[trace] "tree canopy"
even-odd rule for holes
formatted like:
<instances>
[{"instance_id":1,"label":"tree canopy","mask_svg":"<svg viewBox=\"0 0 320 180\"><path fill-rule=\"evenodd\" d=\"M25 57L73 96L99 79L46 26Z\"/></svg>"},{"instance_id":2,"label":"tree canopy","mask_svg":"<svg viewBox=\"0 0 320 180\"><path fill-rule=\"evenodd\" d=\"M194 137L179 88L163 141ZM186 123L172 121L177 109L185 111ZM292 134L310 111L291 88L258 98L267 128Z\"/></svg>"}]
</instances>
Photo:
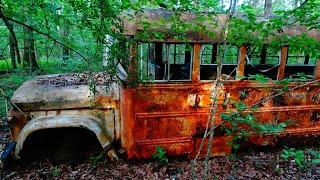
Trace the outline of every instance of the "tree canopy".
<instances>
[{"instance_id":1,"label":"tree canopy","mask_svg":"<svg viewBox=\"0 0 320 180\"><path fill-rule=\"evenodd\" d=\"M244 39L248 40L249 32L259 32L262 36L259 38L265 38L287 26L297 25L307 27L306 31L319 28L320 4L319 0L293 0L284 2L277 0L211 0L207 1L201 0L194 1L188 0L175 0L165 1L155 0L151 1L139 0L124 0L120 1L100 0L95 0L89 1L83 0L49 1L51 0L40 1L34 0L30 1L24 0L0 0L0 16L3 21L0 25L0 30L2 42L0 48L3 58L8 59L10 53L12 65L15 69L16 60L20 64L20 55L25 54L21 58L32 68L36 67L40 60L47 60L51 59L63 65L67 59L76 62L85 60L88 63L99 63L103 57L103 50L106 44L105 40L107 33L117 39L122 38L122 21L118 16L129 10L142 11L145 9L155 9L159 8L169 10L175 13L176 16L184 12L191 12L196 14L203 13L212 14L212 16L200 17L199 21L206 19L213 22L216 21L213 16L225 13L233 7L235 18L232 19L232 25L229 40L238 44L242 43ZM303 46L318 46L317 42L305 39L309 37L302 35L299 37L284 37L280 38L280 44L285 41L289 44L301 45L299 41L303 41ZM182 31L192 28L195 31L207 29L200 23L197 25L187 26L183 21L172 23ZM169 20L175 22L178 18ZM151 24L143 24L147 27ZM254 41L262 41L256 38ZM212 37L216 35L211 33Z\"/></svg>"}]
</instances>

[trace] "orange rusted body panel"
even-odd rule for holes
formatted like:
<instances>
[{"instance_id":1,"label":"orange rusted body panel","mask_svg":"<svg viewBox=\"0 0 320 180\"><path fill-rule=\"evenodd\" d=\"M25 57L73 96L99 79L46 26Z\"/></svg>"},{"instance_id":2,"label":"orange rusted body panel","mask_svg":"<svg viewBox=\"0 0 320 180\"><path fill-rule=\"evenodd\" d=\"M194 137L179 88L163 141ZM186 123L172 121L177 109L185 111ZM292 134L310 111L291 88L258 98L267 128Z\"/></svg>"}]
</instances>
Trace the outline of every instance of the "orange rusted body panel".
<instances>
[{"instance_id":1,"label":"orange rusted body panel","mask_svg":"<svg viewBox=\"0 0 320 180\"><path fill-rule=\"evenodd\" d=\"M194 153L197 145L196 140L197 132L204 128L209 114L209 107L212 101L209 99L210 91L206 83L202 85L189 83L175 83L171 84L154 84L147 88L141 87L137 89L124 89L123 92L124 103L122 105L122 144L127 150L128 158L146 158L151 157L155 152L155 146L157 145L163 147L167 151L169 155L177 155ZM191 101L191 95L194 94L205 95L201 98L199 106L205 107L206 108L193 107ZM227 153L219 152L221 154L225 154ZM226 137L220 137L224 139Z\"/></svg>"},{"instance_id":2,"label":"orange rusted body panel","mask_svg":"<svg viewBox=\"0 0 320 180\"><path fill-rule=\"evenodd\" d=\"M320 117L319 115L320 111L319 100L320 96L319 85L315 84L305 86L285 93L279 96L273 98L261 104L255 114L258 121L271 123L275 125L279 123L288 121L289 120L294 122L286 128L286 132L281 132L281 135L293 135L316 134L320 133ZM230 83L225 86L225 91L230 93L231 98L237 101L241 101L245 103L249 106L255 103L276 93L276 89L280 87L272 83L264 85L262 84L243 81L243 82L234 83ZM238 92L246 90L246 97L241 100ZM299 83L292 83L289 87L295 87L299 85ZM260 140L255 140L258 142Z\"/></svg>"},{"instance_id":3,"label":"orange rusted body panel","mask_svg":"<svg viewBox=\"0 0 320 180\"><path fill-rule=\"evenodd\" d=\"M127 150L128 158L150 158L155 153L155 147L160 146L166 150L169 155L178 155L187 154L190 158L195 157L198 150L208 117L211 104L210 95L212 86L212 82L206 82L194 83L191 82L187 83L173 83L151 84L148 88L142 87L135 89L128 88L123 90L122 117L122 144ZM262 103L255 114L258 121L271 123L275 124L291 120L298 125L290 125L282 135L291 135L316 134L320 133L320 94L318 85L311 85L291 91ZM226 98L225 94L229 94L229 97L237 101L241 101L245 103L249 106L263 99L272 95L279 86L273 83L264 84L241 80L239 81L224 82L223 94L218 96L219 111L221 112L234 107L222 105ZM227 143L233 137L227 136L218 128L216 131L211 151L211 156L220 156L230 154L232 149ZM262 145L273 143L274 137L256 135L248 139L251 142ZM201 98L198 106L193 106L192 99L192 95L196 95ZM205 157L208 140L206 139L202 150L199 157ZM240 98L240 91L245 91L247 96L243 99ZM216 124L220 124L221 120L218 113L216 121ZM291 88L298 84L290 84Z\"/></svg>"}]
</instances>

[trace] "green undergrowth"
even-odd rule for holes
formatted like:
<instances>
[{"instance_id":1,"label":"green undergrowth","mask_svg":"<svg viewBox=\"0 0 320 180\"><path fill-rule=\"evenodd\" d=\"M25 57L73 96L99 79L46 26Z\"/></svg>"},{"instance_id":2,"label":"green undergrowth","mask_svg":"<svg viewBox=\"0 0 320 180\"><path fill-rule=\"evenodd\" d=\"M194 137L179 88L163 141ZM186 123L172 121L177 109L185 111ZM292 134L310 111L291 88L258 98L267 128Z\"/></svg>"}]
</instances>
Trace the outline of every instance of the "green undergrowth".
<instances>
[{"instance_id":1,"label":"green undergrowth","mask_svg":"<svg viewBox=\"0 0 320 180\"><path fill-rule=\"evenodd\" d=\"M307 168L313 165L317 165L320 164L320 154L319 150L316 150L308 148L304 150L302 149L297 149L293 148L285 147L282 152L281 157L285 160L287 160L293 162L298 168L303 169Z\"/></svg>"},{"instance_id":2,"label":"green undergrowth","mask_svg":"<svg viewBox=\"0 0 320 180\"><path fill-rule=\"evenodd\" d=\"M58 60L54 59L51 59L47 60L42 60L38 61L38 64L43 73L48 74L52 74L69 73L76 72L91 71L95 71L102 70L101 67L101 62L95 63L89 63L83 60L78 60L70 59L66 61Z\"/></svg>"},{"instance_id":3,"label":"green undergrowth","mask_svg":"<svg viewBox=\"0 0 320 180\"><path fill-rule=\"evenodd\" d=\"M40 69L33 72L35 74L39 71L43 74L51 74L66 73L77 72L81 72L85 70L100 70L100 71L104 68L101 66L102 62L93 62L89 63L83 60L80 60L70 59L66 61L61 60L52 58L48 58L50 59L41 59L37 61L38 65ZM0 72L9 72L13 71L11 62L8 58L8 60L0 60ZM17 71L29 71L29 67L25 62L24 64L18 65Z\"/></svg>"},{"instance_id":4,"label":"green undergrowth","mask_svg":"<svg viewBox=\"0 0 320 180\"><path fill-rule=\"evenodd\" d=\"M0 59L0 71L6 71L12 69L11 63L7 60L7 61Z\"/></svg>"},{"instance_id":5,"label":"green undergrowth","mask_svg":"<svg viewBox=\"0 0 320 180\"><path fill-rule=\"evenodd\" d=\"M7 97L11 98L14 92L21 84L27 80L32 78L35 75L31 75L22 71L16 71L14 72L0 74L0 87L3 91ZM6 115L6 103L4 95L1 92L0 99L0 117L5 117Z\"/></svg>"}]
</instances>

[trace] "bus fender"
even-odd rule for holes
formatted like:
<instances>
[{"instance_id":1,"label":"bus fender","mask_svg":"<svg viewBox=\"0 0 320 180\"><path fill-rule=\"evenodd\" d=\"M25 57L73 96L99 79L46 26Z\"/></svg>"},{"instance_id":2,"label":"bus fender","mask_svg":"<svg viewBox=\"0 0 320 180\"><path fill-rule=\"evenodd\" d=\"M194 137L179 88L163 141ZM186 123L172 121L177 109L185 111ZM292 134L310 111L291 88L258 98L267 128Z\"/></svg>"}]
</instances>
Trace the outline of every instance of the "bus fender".
<instances>
[{"instance_id":1,"label":"bus fender","mask_svg":"<svg viewBox=\"0 0 320 180\"><path fill-rule=\"evenodd\" d=\"M32 133L36 131L44 129L48 129L68 127L73 127L86 128L94 133L99 141L103 149L109 149L111 145L112 139L111 137L105 129L102 129L97 118L88 116L56 116L52 117L38 117L33 119L26 124L21 131L18 137L16 144L15 151L15 155L17 159L20 159L20 155L19 155L23 147L23 145L27 137Z\"/></svg>"}]
</instances>

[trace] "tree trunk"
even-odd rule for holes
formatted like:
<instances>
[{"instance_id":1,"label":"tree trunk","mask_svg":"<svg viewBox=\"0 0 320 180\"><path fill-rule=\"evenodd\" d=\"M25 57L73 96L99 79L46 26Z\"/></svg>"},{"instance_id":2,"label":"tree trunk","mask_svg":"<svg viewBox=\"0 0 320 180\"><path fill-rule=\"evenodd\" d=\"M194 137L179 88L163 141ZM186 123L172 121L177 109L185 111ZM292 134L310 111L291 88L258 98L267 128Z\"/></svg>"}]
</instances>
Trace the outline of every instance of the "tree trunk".
<instances>
[{"instance_id":1,"label":"tree trunk","mask_svg":"<svg viewBox=\"0 0 320 180\"><path fill-rule=\"evenodd\" d=\"M18 68L17 67L16 63L15 48L14 39L10 33L9 37L9 41L10 47L9 45L10 57L13 70L14 69ZM13 25L11 24L10 25L10 26L13 30Z\"/></svg>"},{"instance_id":2,"label":"tree trunk","mask_svg":"<svg viewBox=\"0 0 320 180\"><path fill-rule=\"evenodd\" d=\"M36 69L39 69L38 65L36 61L35 50L35 41L33 37L33 31L30 29L26 27L24 29L25 38L24 39L24 53L23 58L24 62L26 62L30 68L31 72L32 71Z\"/></svg>"},{"instance_id":3,"label":"tree trunk","mask_svg":"<svg viewBox=\"0 0 320 180\"><path fill-rule=\"evenodd\" d=\"M60 31L63 41L64 44L68 44L65 42L68 42L69 30L68 24L66 21L64 25L61 29L61 33ZM69 60L70 54L70 49L64 46L62 48L62 57L63 61Z\"/></svg>"},{"instance_id":4,"label":"tree trunk","mask_svg":"<svg viewBox=\"0 0 320 180\"><path fill-rule=\"evenodd\" d=\"M10 24L6 17L1 10L1 7L0 10L0 17L3 21L8 29L11 37L12 37L14 45L15 48L14 48L16 52L17 60L19 64L21 63L20 60L20 55L18 42L16 38L15 34L13 30L14 29L10 27Z\"/></svg>"},{"instance_id":5,"label":"tree trunk","mask_svg":"<svg viewBox=\"0 0 320 180\"><path fill-rule=\"evenodd\" d=\"M264 12L264 16L271 16L272 14L272 0L265 0Z\"/></svg>"}]
</instances>

